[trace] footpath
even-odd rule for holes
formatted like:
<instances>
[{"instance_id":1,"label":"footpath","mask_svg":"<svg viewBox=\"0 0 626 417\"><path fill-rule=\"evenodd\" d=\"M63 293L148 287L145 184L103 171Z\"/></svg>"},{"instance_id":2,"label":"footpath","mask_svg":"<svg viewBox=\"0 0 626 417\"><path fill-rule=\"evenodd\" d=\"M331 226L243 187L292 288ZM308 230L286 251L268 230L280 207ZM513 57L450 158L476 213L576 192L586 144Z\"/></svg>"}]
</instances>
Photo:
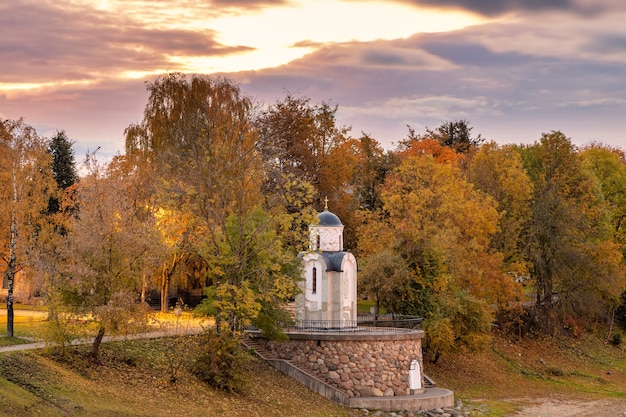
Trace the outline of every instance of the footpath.
<instances>
[{"instance_id":1,"label":"footpath","mask_svg":"<svg viewBox=\"0 0 626 417\"><path fill-rule=\"evenodd\" d=\"M182 324L168 323L161 323L156 326L162 326L162 328L146 332L122 335L104 335L103 342L121 341L167 337L187 335L201 334L206 328L201 321L194 320L192 323L185 320L181 320ZM34 340L30 343L18 344L0 347L0 353L5 352L35 350L55 346L53 343L39 340ZM25 317L43 320L47 318L48 313L44 311L26 310L14 310L15 318L21 318ZM71 341L68 345L72 346L81 345L87 345L92 343L95 338L83 338ZM7 309L0 309L0 317L7 315Z\"/></svg>"}]
</instances>

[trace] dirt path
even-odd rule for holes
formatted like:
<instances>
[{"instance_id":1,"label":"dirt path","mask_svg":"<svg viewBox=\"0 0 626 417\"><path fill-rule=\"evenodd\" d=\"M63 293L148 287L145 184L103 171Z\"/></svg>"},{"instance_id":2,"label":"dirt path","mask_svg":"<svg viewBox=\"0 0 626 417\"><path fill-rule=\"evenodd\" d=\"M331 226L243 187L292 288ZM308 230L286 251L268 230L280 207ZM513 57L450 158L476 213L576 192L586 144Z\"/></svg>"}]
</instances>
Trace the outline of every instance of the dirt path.
<instances>
[{"instance_id":1,"label":"dirt path","mask_svg":"<svg viewBox=\"0 0 626 417\"><path fill-rule=\"evenodd\" d=\"M509 415L511 417L613 417L626 417L626 398L622 400L614 399L609 399L593 401L563 400L547 398L545 399L527 399L528 405L524 406L523 410Z\"/></svg>"}]
</instances>

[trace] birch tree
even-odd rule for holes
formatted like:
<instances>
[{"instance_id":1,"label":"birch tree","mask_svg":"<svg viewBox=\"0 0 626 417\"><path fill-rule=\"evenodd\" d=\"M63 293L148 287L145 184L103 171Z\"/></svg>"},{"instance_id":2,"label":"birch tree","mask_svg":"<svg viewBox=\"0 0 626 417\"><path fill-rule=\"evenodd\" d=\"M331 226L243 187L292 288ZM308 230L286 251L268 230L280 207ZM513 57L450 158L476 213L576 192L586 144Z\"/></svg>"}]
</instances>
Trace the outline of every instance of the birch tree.
<instances>
[{"instance_id":1,"label":"birch tree","mask_svg":"<svg viewBox=\"0 0 626 417\"><path fill-rule=\"evenodd\" d=\"M54 188L50 165L52 160L46 151L45 140L39 136L35 130L21 119L16 121L7 119L0 124L0 198L3 203L3 209L0 215L0 227L3 243L1 257L5 267L4 275L7 285L7 337L14 337L14 290L16 274L21 271L26 279L26 268L29 262L27 254L30 245L36 237L51 194Z\"/></svg>"}]
</instances>

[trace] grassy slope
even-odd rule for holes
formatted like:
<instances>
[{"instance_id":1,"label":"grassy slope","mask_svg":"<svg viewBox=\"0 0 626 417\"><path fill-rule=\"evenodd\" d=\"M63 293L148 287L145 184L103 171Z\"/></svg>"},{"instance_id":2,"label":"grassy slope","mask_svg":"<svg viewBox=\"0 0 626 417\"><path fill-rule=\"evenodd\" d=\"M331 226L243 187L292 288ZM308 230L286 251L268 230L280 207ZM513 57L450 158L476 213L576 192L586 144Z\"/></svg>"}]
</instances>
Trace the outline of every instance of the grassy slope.
<instances>
[{"instance_id":1,"label":"grassy slope","mask_svg":"<svg viewBox=\"0 0 626 417\"><path fill-rule=\"evenodd\" d=\"M318 396L279 372L258 361L248 363L249 384L244 394L228 394L208 387L181 372L176 383L168 383L162 363L156 365L150 360L150 349L143 349L144 357L133 356L138 350L120 352L114 344L108 344L103 347L100 364L94 364L86 360L82 354L73 353L65 359L43 352L26 352L0 354L0 416L23 417L35 415L50 416L168 416L176 415L193 416L346 416L350 415L348 410Z\"/></svg>"},{"instance_id":2,"label":"grassy slope","mask_svg":"<svg viewBox=\"0 0 626 417\"><path fill-rule=\"evenodd\" d=\"M181 372L176 383L168 383L163 362L154 359L155 342L132 342L132 345L106 344L103 349L101 364L94 365L75 352L64 359L45 352L28 352L0 354L0 416L169 416L173 415L198 416L350 416L354 413L316 395L287 377L258 361L248 364L249 383L245 394L227 394L207 387ZM590 400L601 398L626 399L626 351L591 337L581 339L509 341L501 338L494 339L491 348L482 353L443 357L437 365L426 364L426 372L443 387L453 389L456 395L466 402L487 403L493 416L506 415L516 410L529 399L554 397Z\"/></svg>"},{"instance_id":3,"label":"grassy slope","mask_svg":"<svg viewBox=\"0 0 626 417\"><path fill-rule=\"evenodd\" d=\"M592 400L606 398L626 400L626 352L623 347L616 347L594 336L588 336L578 339L554 339L514 341L496 337L488 350L474 354L461 354L440 359L438 364L425 364L426 373L435 379L440 386L454 390L456 396L466 401L488 403L494 415L505 415L518 409L530 400L541 398L563 398L581 400Z\"/></svg>"}]
</instances>

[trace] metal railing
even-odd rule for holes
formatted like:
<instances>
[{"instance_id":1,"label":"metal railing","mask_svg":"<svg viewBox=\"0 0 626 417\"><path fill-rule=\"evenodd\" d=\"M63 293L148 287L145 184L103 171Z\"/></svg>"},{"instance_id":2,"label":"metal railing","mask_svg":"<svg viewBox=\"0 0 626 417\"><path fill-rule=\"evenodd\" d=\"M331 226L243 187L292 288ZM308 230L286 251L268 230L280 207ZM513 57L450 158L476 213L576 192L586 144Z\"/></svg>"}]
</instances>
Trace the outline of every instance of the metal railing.
<instances>
[{"instance_id":1,"label":"metal railing","mask_svg":"<svg viewBox=\"0 0 626 417\"><path fill-rule=\"evenodd\" d=\"M394 314L381 314L377 315L371 314L361 314L356 318L360 326L387 327L414 329L421 330L423 321L422 317L408 315Z\"/></svg>"},{"instance_id":2,"label":"metal railing","mask_svg":"<svg viewBox=\"0 0 626 417\"><path fill-rule=\"evenodd\" d=\"M365 334L396 333L409 333L421 330L422 318L408 317L391 319L391 318L372 320L363 319L353 320L296 320L295 322L283 325L283 330L287 333L291 332L306 333L325 333L338 332L345 333L347 332Z\"/></svg>"}]
</instances>

